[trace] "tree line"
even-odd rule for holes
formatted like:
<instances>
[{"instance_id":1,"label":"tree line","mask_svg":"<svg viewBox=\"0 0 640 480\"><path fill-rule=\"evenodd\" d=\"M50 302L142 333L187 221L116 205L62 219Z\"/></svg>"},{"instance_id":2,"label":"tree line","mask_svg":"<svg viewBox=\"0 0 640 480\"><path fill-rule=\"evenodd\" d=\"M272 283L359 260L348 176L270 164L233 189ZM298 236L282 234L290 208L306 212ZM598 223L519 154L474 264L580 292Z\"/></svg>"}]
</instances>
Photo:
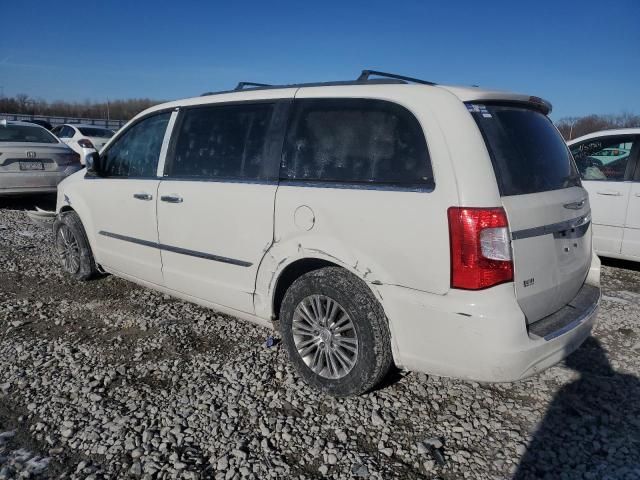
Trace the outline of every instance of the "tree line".
<instances>
[{"instance_id":1,"label":"tree line","mask_svg":"<svg viewBox=\"0 0 640 480\"><path fill-rule=\"evenodd\" d=\"M557 127L566 140L570 140L592 132L609 129L626 128L640 127L640 115L636 115L627 113L612 115L591 115L580 117L569 117L563 118L556 122Z\"/></svg>"},{"instance_id":2,"label":"tree line","mask_svg":"<svg viewBox=\"0 0 640 480\"><path fill-rule=\"evenodd\" d=\"M128 120L144 109L163 102L163 101L146 98L119 100L114 100L107 102L94 102L87 100L83 102L77 102L57 101L49 102L43 99L33 98L26 94L19 94L12 97L0 97L0 112L6 113L51 116L58 116L101 119ZM618 128L640 127L640 115L627 113L612 115L591 115L580 117L566 117L557 121L556 125L566 140L572 139L599 130Z\"/></svg>"},{"instance_id":3,"label":"tree line","mask_svg":"<svg viewBox=\"0 0 640 480\"><path fill-rule=\"evenodd\" d=\"M40 98L33 98L26 94L18 94L13 97L0 97L0 112L4 113L33 115L53 117L57 116L102 119L129 120L141 111L149 107L163 102L164 101L146 98L119 100L111 100L107 102L94 102L87 100L83 102L70 102L61 100L50 102Z\"/></svg>"}]
</instances>

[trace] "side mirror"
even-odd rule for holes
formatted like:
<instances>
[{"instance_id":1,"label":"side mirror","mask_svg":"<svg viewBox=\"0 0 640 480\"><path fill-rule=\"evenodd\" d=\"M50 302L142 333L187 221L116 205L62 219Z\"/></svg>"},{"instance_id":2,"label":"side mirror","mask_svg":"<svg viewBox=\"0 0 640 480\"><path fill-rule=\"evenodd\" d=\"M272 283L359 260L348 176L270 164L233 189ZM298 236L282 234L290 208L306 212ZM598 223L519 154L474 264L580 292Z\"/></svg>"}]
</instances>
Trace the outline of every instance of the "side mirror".
<instances>
[{"instance_id":1,"label":"side mirror","mask_svg":"<svg viewBox=\"0 0 640 480\"><path fill-rule=\"evenodd\" d=\"M85 163L87 172L100 176L101 174L101 161L98 152L93 151L85 156Z\"/></svg>"}]
</instances>

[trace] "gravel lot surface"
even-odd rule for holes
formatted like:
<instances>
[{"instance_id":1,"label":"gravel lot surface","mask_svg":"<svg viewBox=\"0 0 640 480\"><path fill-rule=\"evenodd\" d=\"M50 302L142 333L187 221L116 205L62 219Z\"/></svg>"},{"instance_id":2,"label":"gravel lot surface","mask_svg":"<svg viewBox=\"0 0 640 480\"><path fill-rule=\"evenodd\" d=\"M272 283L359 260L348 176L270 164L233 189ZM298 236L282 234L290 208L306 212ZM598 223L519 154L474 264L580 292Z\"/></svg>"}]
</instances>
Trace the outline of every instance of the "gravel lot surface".
<instances>
[{"instance_id":1,"label":"gravel lot surface","mask_svg":"<svg viewBox=\"0 0 640 480\"><path fill-rule=\"evenodd\" d=\"M264 344L271 331L155 293L110 275L81 285L64 277L51 256L51 231L32 225L22 210L33 206L34 199L0 203L0 478L192 478L238 479L243 478L403 478L476 479L531 478L640 479L640 267L620 262L603 267L603 297L599 323L592 338L567 361L532 379L513 384L484 385L417 374L395 373L378 391L356 398L338 400L320 396L299 382L278 345L270 348ZM49 208L47 198L36 203Z\"/></svg>"}]
</instances>

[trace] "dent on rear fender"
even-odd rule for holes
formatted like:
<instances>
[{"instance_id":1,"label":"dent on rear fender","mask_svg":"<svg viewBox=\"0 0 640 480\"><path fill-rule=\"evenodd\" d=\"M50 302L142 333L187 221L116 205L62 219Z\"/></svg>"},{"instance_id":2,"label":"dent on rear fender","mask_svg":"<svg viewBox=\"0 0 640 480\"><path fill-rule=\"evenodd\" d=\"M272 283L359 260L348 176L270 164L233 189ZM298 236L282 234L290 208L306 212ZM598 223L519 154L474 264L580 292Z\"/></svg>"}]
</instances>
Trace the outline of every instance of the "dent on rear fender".
<instances>
[{"instance_id":1,"label":"dent on rear fender","mask_svg":"<svg viewBox=\"0 0 640 480\"><path fill-rule=\"evenodd\" d=\"M356 259L349 260L346 256L317 246L309 247L299 240L288 242L275 242L265 255L257 273L255 305L256 313L264 318L271 318L275 312L273 312L275 291L278 279L287 267L297 261L305 259L312 259L323 260L344 268L364 280L377 298L382 301L382 295L375 286L383 284L375 275L375 267L363 266L361 261Z\"/></svg>"}]
</instances>

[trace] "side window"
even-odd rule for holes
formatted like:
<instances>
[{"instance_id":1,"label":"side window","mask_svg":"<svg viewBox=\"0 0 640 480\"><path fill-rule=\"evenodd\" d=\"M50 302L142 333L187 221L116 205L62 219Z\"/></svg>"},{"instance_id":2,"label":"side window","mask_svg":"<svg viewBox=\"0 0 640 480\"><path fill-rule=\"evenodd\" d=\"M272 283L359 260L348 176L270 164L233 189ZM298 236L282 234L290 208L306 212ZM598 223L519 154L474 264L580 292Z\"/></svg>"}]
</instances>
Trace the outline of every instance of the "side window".
<instances>
[{"instance_id":1,"label":"side window","mask_svg":"<svg viewBox=\"0 0 640 480\"><path fill-rule=\"evenodd\" d=\"M108 150L101 155L103 160L104 168L104 175L108 177L155 177L161 148L167 126L171 113L165 112L145 119L137 123L122 134Z\"/></svg>"},{"instance_id":2,"label":"side window","mask_svg":"<svg viewBox=\"0 0 640 480\"><path fill-rule=\"evenodd\" d=\"M192 108L184 111L175 145L173 158L168 167L167 176L186 178L194 177L216 179L268 179L273 168L268 159L273 155L270 151L273 142L269 142L272 119L275 109L275 104L267 103L257 103L241 105L221 105Z\"/></svg>"},{"instance_id":3,"label":"side window","mask_svg":"<svg viewBox=\"0 0 640 480\"><path fill-rule=\"evenodd\" d=\"M600 138L594 138L571 146L570 149L582 178L584 180L624 181L634 141L634 137L602 137Z\"/></svg>"},{"instance_id":4,"label":"side window","mask_svg":"<svg viewBox=\"0 0 640 480\"><path fill-rule=\"evenodd\" d=\"M404 186L433 186L433 175L425 138L422 128L413 114L403 107L391 102L369 99L311 99L296 101L289 131L287 136L281 173L281 177L288 180L340 182L366 184L382 184Z\"/></svg>"}]
</instances>

